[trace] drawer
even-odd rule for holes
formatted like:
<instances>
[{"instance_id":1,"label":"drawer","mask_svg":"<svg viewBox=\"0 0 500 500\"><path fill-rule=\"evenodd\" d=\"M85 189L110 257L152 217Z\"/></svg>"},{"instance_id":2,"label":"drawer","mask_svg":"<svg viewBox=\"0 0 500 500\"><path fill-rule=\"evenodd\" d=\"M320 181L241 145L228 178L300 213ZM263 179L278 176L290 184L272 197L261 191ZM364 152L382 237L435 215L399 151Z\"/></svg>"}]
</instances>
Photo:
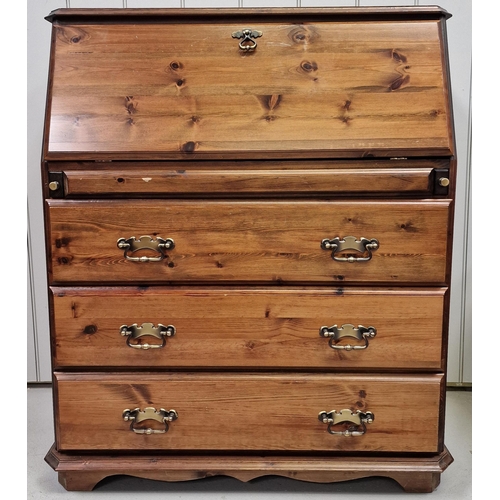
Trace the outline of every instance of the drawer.
<instances>
[{"instance_id":1,"label":"drawer","mask_svg":"<svg viewBox=\"0 0 500 500\"><path fill-rule=\"evenodd\" d=\"M442 160L395 160L307 161L232 162L228 161L183 162L113 162L109 164L90 162L53 162L49 165L51 181L56 181L63 189L49 191L52 197L76 198L85 196L100 197L122 196L127 197L178 197L184 194L192 196L244 196L260 197L286 193L287 196L312 195L316 196L366 194L381 196L391 194L399 197L413 195L427 196L447 194L447 190L437 186L441 177L449 178L449 162Z\"/></svg>"},{"instance_id":2,"label":"drawer","mask_svg":"<svg viewBox=\"0 0 500 500\"><path fill-rule=\"evenodd\" d=\"M56 438L58 450L244 450L323 451L436 452L440 446L438 442L440 389L443 379L442 375L410 376L372 375L251 374L129 374L56 373L56 409L59 425ZM330 432L342 432L347 426L341 422L349 419L353 430L361 435L347 436ZM320 412L337 412L330 416L332 426L319 420ZM164 421L169 416L160 410L174 410L172 422ZM373 422L363 424L362 420L369 417L368 411L374 416ZM148 434L147 428L156 431Z\"/></svg>"},{"instance_id":3,"label":"drawer","mask_svg":"<svg viewBox=\"0 0 500 500\"><path fill-rule=\"evenodd\" d=\"M379 14L378 20L321 12L306 14L265 11L265 16L240 12L207 14L201 19L180 19L176 13L156 15L153 23L82 20L58 24L51 53L58 65L51 75L51 89L45 157L51 159L122 159L161 158L165 159L305 157L418 156L451 156L452 140L448 128L451 114L445 89L442 24L434 17L401 21L396 12ZM257 39L244 43L257 43L255 50L241 50L238 45L244 40L233 37L246 28L262 33Z\"/></svg>"},{"instance_id":4,"label":"drawer","mask_svg":"<svg viewBox=\"0 0 500 500\"><path fill-rule=\"evenodd\" d=\"M444 284L447 276L448 232L451 200L389 202L363 201L202 201L130 200L126 202L117 200L82 201L48 200L51 267L51 284L74 283L168 283L182 282L323 283L356 282Z\"/></svg>"},{"instance_id":5,"label":"drawer","mask_svg":"<svg viewBox=\"0 0 500 500\"><path fill-rule=\"evenodd\" d=\"M372 369L407 370L416 369L439 370L442 366L442 339L443 311L446 289L381 289L333 288L272 289L198 288L169 288L155 287L139 290L135 287L121 288L52 288L54 317L54 365L59 368L68 367L176 368L182 367L229 368L279 368ZM324 326L328 327L327 338L321 333Z\"/></svg>"}]
</instances>

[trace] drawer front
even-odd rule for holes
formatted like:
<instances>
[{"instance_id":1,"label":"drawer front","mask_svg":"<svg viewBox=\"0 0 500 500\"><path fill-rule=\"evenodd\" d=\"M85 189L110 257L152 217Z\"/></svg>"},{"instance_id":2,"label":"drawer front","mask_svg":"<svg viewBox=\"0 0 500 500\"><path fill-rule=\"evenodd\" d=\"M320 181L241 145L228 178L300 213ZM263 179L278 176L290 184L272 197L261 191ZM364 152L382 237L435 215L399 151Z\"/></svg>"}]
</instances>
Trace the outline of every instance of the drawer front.
<instances>
[{"instance_id":1,"label":"drawer front","mask_svg":"<svg viewBox=\"0 0 500 500\"><path fill-rule=\"evenodd\" d=\"M165 164L150 162L139 165L128 162L112 162L111 166L105 164L87 163L77 164L67 163L51 165L52 172L62 172L65 197L145 196L146 198L164 196L176 197L185 194L196 196L224 195L269 196L282 193L289 195L340 195L367 194L381 196L391 194L400 196L409 195L432 196L437 182L449 166L446 161L412 160L361 161L341 162L319 160L315 162L286 162L272 161L264 164L257 162L197 162L193 164L176 162ZM440 168L441 174L436 175L435 168Z\"/></svg>"},{"instance_id":2,"label":"drawer front","mask_svg":"<svg viewBox=\"0 0 500 500\"><path fill-rule=\"evenodd\" d=\"M439 410L441 375L413 376L310 375L242 374L108 374L56 373L58 430L56 439L59 450L242 450L424 452L438 452ZM335 411L344 416L359 411L373 413L374 421L365 425L365 434L350 436L329 433L329 426L318 419L319 413ZM175 411L177 418L165 424L160 409ZM362 433L363 429L359 414L353 424L357 432ZM332 432L341 432L345 426L341 422L330 427ZM157 431L147 434L146 429Z\"/></svg>"},{"instance_id":3,"label":"drawer front","mask_svg":"<svg viewBox=\"0 0 500 500\"><path fill-rule=\"evenodd\" d=\"M53 56L57 62L51 78L52 85L46 158L74 157L93 159L107 154L115 159L136 157L193 158L299 156L318 157L375 155L380 156L450 156L452 148L443 62L442 27L438 20L407 20L401 22L381 13L376 23L371 19L346 20L334 14L299 15L281 14L277 20L243 13L232 14L230 23L221 18L204 20L163 16L163 22L132 23L108 22L58 25L54 34ZM239 49L240 40L232 35L248 27L263 34L254 41L258 48L249 52Z\"/></svg>"},{"instance_id":4,"label":"drawer front","mask_svg":"<svg viewBox=\"0 0 500 500\"><path fill-rule=\"evenodd\" d=\"M440 369L442 365L442 345L443 305L446 289L398 290L374 289L274 289L152 288L140 291L131 288L53 288L52 293L54 315L55 367L173 368L180 367L232 368L244 367L275 368L395 369ZM323 326L328 327L328 337L321 336Z\"/></svg>"},{"instance_id":5,"label":"drawer front","mask_svg":"<svg viewBox=\"0 0 500 500\"><path fill-rule=\"evenodd\" d=\"M52 263L51 284L97 282L106 283L225 282L282 283L327 282L444 283L446 279L447 236L448 232L450 201L394 202L320 202L298 201L294 202L162 201L79 201L49 200L50 242ZM133 252L134 246L141 247L146 240L157 248ZM370 250L361 243L376 240L378 248ZM131 260L147 255L155 260L144 262ZM333 251L335 240L339 251Z\"/></svg>"}]
</instances>

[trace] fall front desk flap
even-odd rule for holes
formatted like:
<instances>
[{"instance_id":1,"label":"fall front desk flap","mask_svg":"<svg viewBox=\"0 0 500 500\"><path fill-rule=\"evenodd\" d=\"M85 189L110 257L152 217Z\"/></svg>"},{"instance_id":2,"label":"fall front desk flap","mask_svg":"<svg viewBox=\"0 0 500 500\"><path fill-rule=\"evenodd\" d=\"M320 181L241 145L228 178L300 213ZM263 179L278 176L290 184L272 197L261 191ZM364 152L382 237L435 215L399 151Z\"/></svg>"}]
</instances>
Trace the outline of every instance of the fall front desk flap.
<instances>
[{"instance_id":1,"label":"fall front desk flap","mask_svg":"<svg viewBox=\"0 0 500 500\"><path fill-rule=\"evenodd\" d=\"M139 10L133 13L110 9L105 15L91 9L60 9L47 18L53 23L52 67L47 120L45 159L82 158L173 159L307 157L450 156L453 152L447 69L442 60L446 12L438 8L426 8L401 18L389 9L361 9L362 16L349 15L352 9L321 15L321 8L299 17L293 9L247 14L241 9L226 17L220 9L193 13L170 10Z\"/></svg>"}]
</instances>

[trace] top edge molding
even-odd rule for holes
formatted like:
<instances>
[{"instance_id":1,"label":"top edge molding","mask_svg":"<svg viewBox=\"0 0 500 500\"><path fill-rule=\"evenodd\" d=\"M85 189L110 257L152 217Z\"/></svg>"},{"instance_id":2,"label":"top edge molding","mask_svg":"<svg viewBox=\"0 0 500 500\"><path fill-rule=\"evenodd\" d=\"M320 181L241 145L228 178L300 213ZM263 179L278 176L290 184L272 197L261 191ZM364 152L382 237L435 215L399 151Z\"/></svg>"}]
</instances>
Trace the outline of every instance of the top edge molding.
<instances>
[{"instance_id":1,"label":"top edge molding","mask_svg":"<svg viewBox=\"0 0 500 500\"><path fill-rule=\"evenodd\" d=\"M112 21L132 22L138 20L154 22L186 20L186 19L203 21L214 20L223 20L230 17L253 18L263 17L272 18L288 17L288 18L309 16L313 18L317 16L334 18L362 20L374 19L378 20L386 18L391 19L447 19L451 17L450 13L438 6L409 6L407 7L355 7L267 8L263 9L247 8L218 9L210 8L193 9L189 8L167 8L161 9L147 8L63 8L52 11L45 19L50 22L87 22L96 21L103 22Z\"/></svg>"}]
</instances>

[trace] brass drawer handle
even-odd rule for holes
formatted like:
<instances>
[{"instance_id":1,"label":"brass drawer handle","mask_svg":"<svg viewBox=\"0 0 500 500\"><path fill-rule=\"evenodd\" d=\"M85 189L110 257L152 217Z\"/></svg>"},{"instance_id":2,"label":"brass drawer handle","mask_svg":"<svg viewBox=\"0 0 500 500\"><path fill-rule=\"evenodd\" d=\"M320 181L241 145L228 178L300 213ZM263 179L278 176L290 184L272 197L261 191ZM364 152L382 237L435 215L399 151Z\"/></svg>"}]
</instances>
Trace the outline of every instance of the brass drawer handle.
<instances>
[{"instance_id":1,"label":"brass drawer handle","mask_svg":"<svg viewBox=\"0 0 500 500\"><path fill-rule=\"evenodd\" d=\"M360 436L366 433L366 424L372 423L374 420L374 414L368 411L364 412L359 411L353 412L348 409L344 409L339 412L333 410L329 412L323 411L319 413L318 418L321 422L328 425L328 432L333 435L341 435L347 437L353 437ZM333 426L338 425L339 424L352 424L342 431L337 431L333 430Z\"/></svg>"},{"instance_id":2,"label":"brass drawer handle","mask_svg":"<svg viewBox=\"0 0 500 500\"><path fill-rule=\"evenodd\" d=\"M331 239L323 239L321 243L321 248L332 251L332 258L337 261L342 262L362 262L371 260L372 256L372 250L377 250L379 247L379 243L377 239L368 239L363 237L358 240L352 236L347 236L342 239L338 237ZM344 257L335 256L336 253L344 253L349 250L354 250L363 254L368 253L368 255L363 257L356 257L352 256Z\"/></svg>"},{"instance_id":3,"label":"brass drawer handle","mask_svg":"<svg viewBox=\"0 0 500 500\"><path fill-rule=\"evenodd\" d=\"M127 260L138 262L155 262L163 260L167 256L165 252L167 250L173 249L175 245L174 241L170 238L163 239L158 237L155 241L151 236L142 236L137 240L134 236L127 239L123 238L119 238L117 241L117 247L124 250L124 255ZM139 250L143 250L146 249L153 250L160 255L153 257L142 256L140 257L133 257L128 254L130 253L134 253Z\"/></svg>"},{"instance_id":4,"label":"brass drawer handle","mask_svg":"<svg viewBox=\"0 0 500 500\"><path fill-rule=\"evenodd\" d=\"M165 326L161 324L155 327L153 323L143 323L140 327L136 324L128 326L123 324L120 328L120 334L127 337L127 345L132 348L145 350L163 348L166 343L166 337L171 337L175 335L176 331L175 327L172 325ZM163 341L161 344L133 343L131 341L142 337L145 336L152 336Z\"/></svg>"},{"instance_id":5,"label":"brass drawer handle","mask_svg":"<svg viewBox=\"0 0 500 500\"><path fill-rule=\"evenodd\" d=\"M252 51L256 49L257 43L252 39L260 37L264 34L260 31L247 28L242 30L238 31L232 33L232 37L239 39L244 38L239 44L239 48L244 51Z\"/></svg>"},{"instance_id":6,"label":"brass drawer handle","mask_svg":"<svg viewBox=\"0 0 500 500\"><path fill-rule=\"evenodd\" d=\"M360 325L357 327L351 324L344 324L340 327L334 325L330 327L322 326L319 333L321 337L330 338L329 344L332 349L343 350L359 350L366 349L369 344L368 339L376 337L376 330L373 326L367 327ZM352 345L348 344L344 345L337 345L340 339L346 337L351 337L365 342L363 345Z\"/></svg>"},{"instance_id":7,"label":"brass drawer handle","mask_svg":"<svg viewBox=\"0 0 500 500\"><path fill-rule=\"evenodd\" d=\"M143 411L137 408L133 410L127 409L123 410L122 415L124 421L131 421L130 429L139 434L161 434L167 432L169 429L169 423L177 419L179 414L174 410L165 410L161 408L157 410L153 407L146 407ZM140 428L136 428L134 424L142 422L146 420L152 420L165 424L165 429Z\"/></svg>"}]
</instances>

